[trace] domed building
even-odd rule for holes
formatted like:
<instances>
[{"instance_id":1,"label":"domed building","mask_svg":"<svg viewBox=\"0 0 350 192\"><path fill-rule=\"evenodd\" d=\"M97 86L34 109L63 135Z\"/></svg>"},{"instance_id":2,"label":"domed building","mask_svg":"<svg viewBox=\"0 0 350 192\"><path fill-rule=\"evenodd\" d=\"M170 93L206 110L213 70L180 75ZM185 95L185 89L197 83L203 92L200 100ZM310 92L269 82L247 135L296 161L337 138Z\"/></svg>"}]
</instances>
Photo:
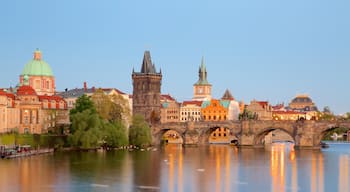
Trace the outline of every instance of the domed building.
<instances>
[{"instance_id":1,"label":"domed building","mask_svg":"<svg viewBox=\"0 0 350 192\"><path fill-rule=\"evenodd\" d=\"M42 55L41 51L37 49L37 50L34 51L34 55L33 59L26 64L20 76L20 84L22 85L25 79L23 78L28 77L29 86L30 86L35 90L38 95L54 95L55 93L55 78L52 72L52 70L48 63L47 63L43 60L42 59Z\"/></svg>"},{"instance_id":2,"label":"domed building","mask_svg":"<svg viewBox=\"0 0 350 192\"><path fill-rule=\"evenodd\" d=\"M318 111L317 107L316 106L313 102L311 98L307 95L298 95L289 103L289 107L291 110L304 111Z\"/></svg>"}]
</instances>

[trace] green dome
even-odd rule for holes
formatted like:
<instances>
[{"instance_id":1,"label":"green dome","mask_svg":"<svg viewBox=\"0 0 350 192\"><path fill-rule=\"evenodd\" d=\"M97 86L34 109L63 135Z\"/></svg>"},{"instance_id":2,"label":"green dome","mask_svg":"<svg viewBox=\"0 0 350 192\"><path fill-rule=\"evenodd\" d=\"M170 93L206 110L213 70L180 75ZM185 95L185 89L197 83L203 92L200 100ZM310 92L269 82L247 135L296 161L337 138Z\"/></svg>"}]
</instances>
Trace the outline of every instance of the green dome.
<instances>
[{"instance_id":1,"label":"green dome","mask_svg":"<svg viewBox=\"0 0 350 192\"><path fill-rule=\"evenodd\" d=\"M47 63L41 59L41 52L38 50L37 49L34 53L34 59L27 63L24 68L21 75L36 76L53 76L53 74L51 68L48 63Z\"/></svg>"}]
</instances>

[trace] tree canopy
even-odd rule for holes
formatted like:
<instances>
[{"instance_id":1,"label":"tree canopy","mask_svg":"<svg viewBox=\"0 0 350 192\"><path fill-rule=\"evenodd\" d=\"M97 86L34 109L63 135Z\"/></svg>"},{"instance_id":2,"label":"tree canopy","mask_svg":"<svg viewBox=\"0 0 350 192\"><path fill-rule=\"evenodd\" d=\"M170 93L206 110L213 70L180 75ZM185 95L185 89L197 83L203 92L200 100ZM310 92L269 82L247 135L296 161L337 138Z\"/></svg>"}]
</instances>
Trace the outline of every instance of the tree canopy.
<instances>
[{"instance_id":1,"label":"tree canopy","mask_svg":"<svg viewBox=\"0 0 350 192\"><path fill-rule=\"evenodd\" d=\"M138 114L133 117L133 119L132 124L129 130L129 143L136 146L141 147L145 147L151 145L151 141L152 141L150 128L148 124L145 120L143 116Z\"/></svg>"}]
</instances>

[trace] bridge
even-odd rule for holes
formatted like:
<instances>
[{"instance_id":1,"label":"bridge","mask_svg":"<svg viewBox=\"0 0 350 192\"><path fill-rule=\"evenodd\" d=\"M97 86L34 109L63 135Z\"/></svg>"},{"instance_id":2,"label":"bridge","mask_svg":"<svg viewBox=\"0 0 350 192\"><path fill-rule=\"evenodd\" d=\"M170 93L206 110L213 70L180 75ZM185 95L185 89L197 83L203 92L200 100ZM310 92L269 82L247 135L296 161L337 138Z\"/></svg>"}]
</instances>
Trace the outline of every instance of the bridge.
<instances>
[{"instance_id":1,"label":"bridge","mask_svg":"<svg viewBox=\"0 0 350 192\"><path fill-rule=\"evenodd\" d=\"M262 147L264 144L264 139L266 135L275 130L281 130L292 137L296 148L308 148L315 149L320 148L320 142L326 133L341 127L350 129L350 121L277 121L273 120L269 121L255 120L247 120L243 121L213 121L209 122L205 121L195 122L173 123L168 123L152 125L151 128L153 144L160 144L165 133L170 130L176 131L182 139L184 145L204 145L209 143L209 135L218 128L226 128L230 133L231 139L238 141L238 145L244 147L244 146L251 147Z\"/></svg>"}]
</instances>

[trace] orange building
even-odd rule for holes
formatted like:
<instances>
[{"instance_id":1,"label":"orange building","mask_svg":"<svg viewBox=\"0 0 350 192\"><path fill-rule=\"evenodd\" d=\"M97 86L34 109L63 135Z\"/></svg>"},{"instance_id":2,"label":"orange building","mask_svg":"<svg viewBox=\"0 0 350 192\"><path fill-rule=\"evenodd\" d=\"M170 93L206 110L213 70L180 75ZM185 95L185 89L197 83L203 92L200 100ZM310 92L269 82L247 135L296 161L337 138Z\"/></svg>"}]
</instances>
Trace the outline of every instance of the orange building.
<instances>
[{"instance_id":1,"label":"orange building","mask_svg":"<svg viewBox=\"0 0 350 192\"><path fill-rule=\"evenodd\" d=\"M220 121L227 120L228 113L228 109L229 101L225 101L221 100L221 101L216 99L212 99L209 101L205 101L202 103L202 107L201 111L203 120L206 121Z\"/></svg>"}]
</instances>

